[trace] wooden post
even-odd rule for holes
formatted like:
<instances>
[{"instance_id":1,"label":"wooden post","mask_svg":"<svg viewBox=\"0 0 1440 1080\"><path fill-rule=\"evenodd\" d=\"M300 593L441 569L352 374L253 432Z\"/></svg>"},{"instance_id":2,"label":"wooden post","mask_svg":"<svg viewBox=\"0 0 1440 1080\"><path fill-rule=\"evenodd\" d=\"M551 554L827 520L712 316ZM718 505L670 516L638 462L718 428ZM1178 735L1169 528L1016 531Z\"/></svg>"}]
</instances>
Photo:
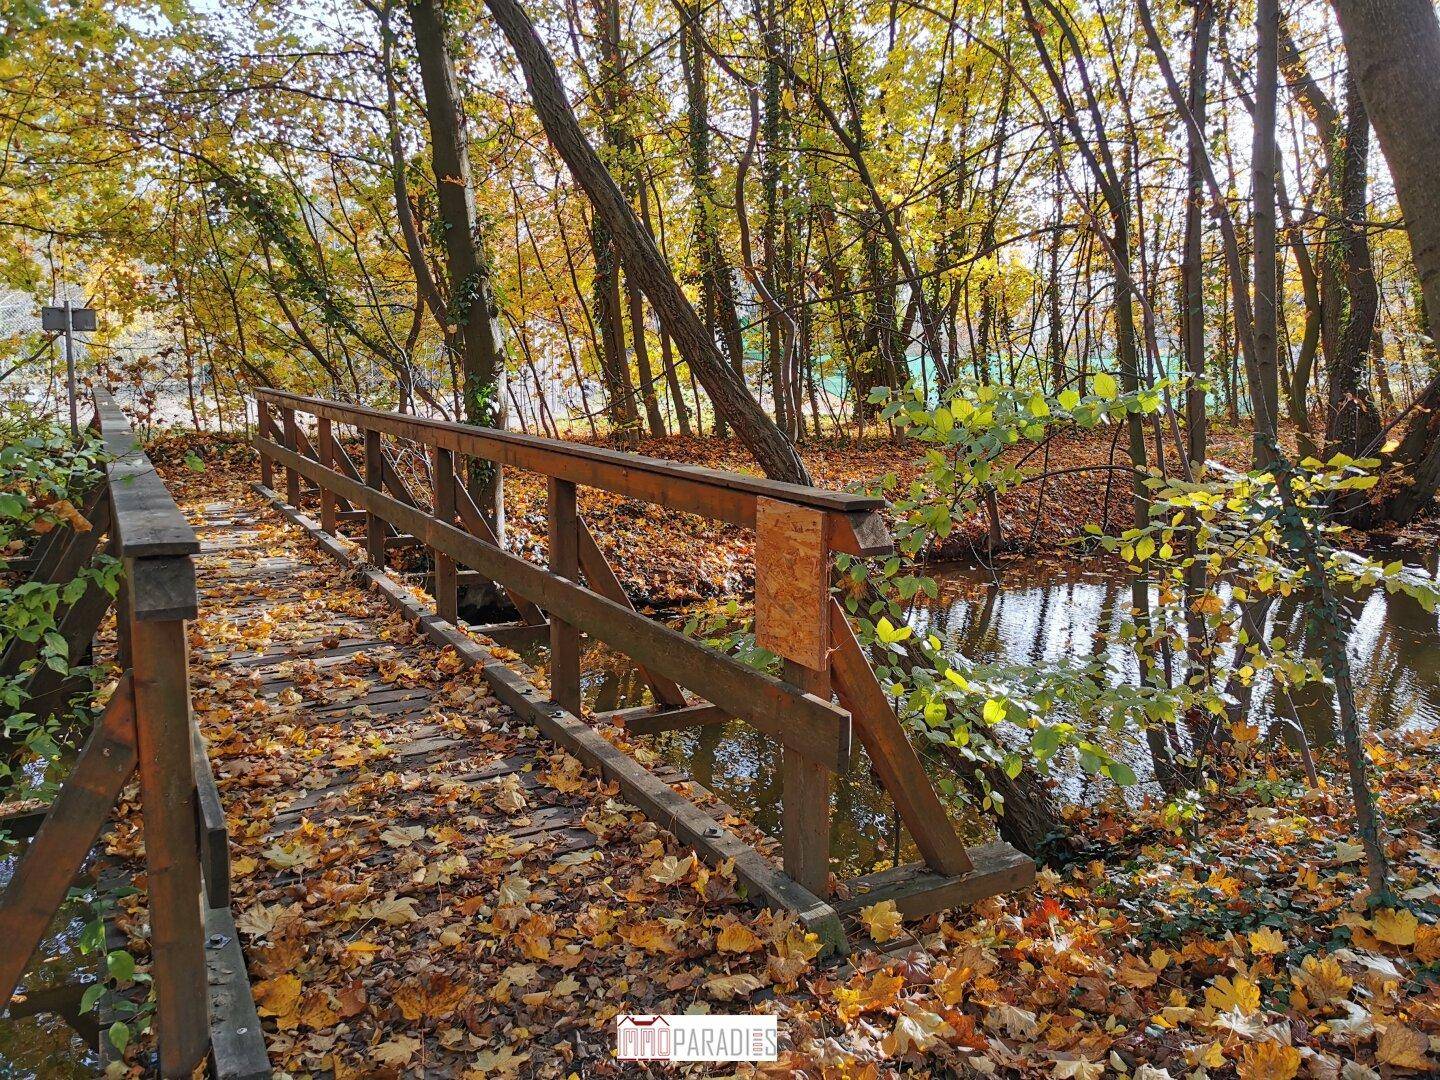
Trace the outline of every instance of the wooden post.
<instances>
[{"instance_id":1,"label":"wooden post","mask_svg":"<svg viewBox=\"0 0 1440 1080\"><path fill-rule=\"evenodd\" d=\"M160 1070L164 1077L189 1077L207 1054L209 1042L207 980L201 912L201 878L192 751L187 639L183 619L145 620L135 618L133 606L124 615L130 624L136 735L144 831L151 930L152 972L156 991ZM133 580L138 560L126 559L125 572Z\"/></svg>"},{"instance_id":2,"label":"wooden post","mask_svg":"<svg viewBox=\"0 0 1440 1080\"><path fill-rule=\"evenodd\" d=\"M434 503L435 516L446 525L454 525L456 516L456 483L454 454L449 450L437 448L433 450ZM436 600L436 611L439 617L454 624L458 617L458 579L456 565L452 557L432 547L434 566L434 588Z\"/></svg>"},{"instance_id":3,"label":"wooden post","mask_svg":"<svg viewBox=\"0 0 1440 1080\"><path fill-rule=\"evenodd\" d=\"M378 492L382 488L384 462L380 431L364 429L365 458L365 485ZM385 522L380 516L372 512L367 512L366 522L367 560L379 569L385 566Z\"/></svg>"},{"instance_id":4,"label":"wooden post","mask_svg":"<svg viewBox=\"0 0 1440 1080\"><path fill-rule=\"evenodd\" d=\"M328 468L335 468L335 452L332 422L329 418L317 418L317 430L318 452L321 463ZM336 497L326 486L320 484L321 525L323 530L333 535L337 532Z\"/></svg>"},{"instance_id":5,"label":"wooden post","mask_svg":"<svg viewBox=\"0 0 1440 1080\"><path fill-rule=\"evenodd\" d=\"M548 483L548 516L549 560L551 573L573 581L579 579L579 525L576 496L576 485L572 482L550 477ZM581 715L580 653L580 634L576 627L557 618L550 611L551 672L551 699L576 716Z\"/></svg>"},{"instance_id":6,"label":"wooden post","mask_svg":"<svg viewBox=\"0 0 1440 1080\"><path fill-rule=\"evenodd\" d=\"M295 409L286 407L282 410L283 432L283 445L288 449L299 452ZM300 473L292 468L286 468L286 485L287 501L293 506L300 508Z\"/></svg>"},{"instance_id":7,"label":"wooden post","mask_svg":"<svg viewBox=\"0 0 1440 1080\"><path fill-rule=\"evenodd\" d=\"M274 424L270 407L267 402L257 399L257 425L259 434L262 439L273 440L274 434ZM274 468L271 458L262 451L260 455L261 475L262 484L274 491Z\"/></svg>"},{"instance_id":8,"label":"wooden post","mask_svg":"<svg viewBox=\"0 0 1440 1080\"><path fill-rule=\"evenodd\" d=\"M829 573L827 515L815 509L760 497L756 505L756 586L755 631L757 644L784 658L783 678L823 700L830 701L829 654ZM782 849L784 869L795 880L821 898L829 896L829 769L786 748L782 758Z\"/></svg>"}]
</instances>

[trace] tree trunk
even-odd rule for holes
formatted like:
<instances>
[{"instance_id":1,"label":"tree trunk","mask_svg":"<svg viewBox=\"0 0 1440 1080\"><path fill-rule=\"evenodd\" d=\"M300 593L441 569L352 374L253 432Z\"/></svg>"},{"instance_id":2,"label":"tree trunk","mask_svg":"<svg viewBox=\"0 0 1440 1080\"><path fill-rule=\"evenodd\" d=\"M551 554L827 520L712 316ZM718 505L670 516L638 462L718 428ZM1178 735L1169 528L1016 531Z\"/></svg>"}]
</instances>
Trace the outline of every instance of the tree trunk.
<instances>
[{"instance_id":1,"label":"tree trunk","mask_svg":"<svg viewBox=\"0 0 1440 1080\"><path fill-rule=\"evenodd\" d=\"M439 210L443 226L449 284L448 316L454 326L464 383L462 395L466 422L480 426L505 427L506 367L501 325L475 212L465 120L445 31L441 0L415 0L410 9L423 88ZM472 457L470 481L477 504L503 543L504 533L503 481L499 466Z\"/></svg>"},{"instance_id":2,"label":"tree trunk","mask_svg":"<svg viewBox=\"0 0 1440 1080\"><path fill-rule=\"evenodd\" d=\"M1210 0L1201 0L1196 6L1190 60L1188 96L1194 128L1188 127L1188 169L1184 243L1181 271L1183 286L1184 351L1190 380L1186 393L1187 454L1194 466L1199 466L1207 457L1206 360L1203 255L1203 205L1205 197L1204 158L1207 152L1204 141L1207 107L1207 73L1214 8Z\"/></svg>"},{"instance_id":3,"label":"tree trunk","mask_svg":"<svg viewBox=\"0 0 1440 1080\"><path fill-rule=\"evenodd\" d=\"M555 65L525 12L514 0L486 0L487 7L505 34L522 67L534 106L553 145L590 198L595 214L607 224L627 271L646 294L659 320L709 394L718 415L724 415L769 478L809 485L810 476L794 447L736 377L678 285L650 235L583 134L569 103L569 98Z\"/></svg>"},{"instance_id":4,"label":"tree trunk","mask_svg":"<svg viewBox=\"0 0 1440 1080\"><path fill-rule=\"evenodd\" d=\"M1390 170L1409 237L1433 340L1440 340L1440 173L1434 165L1440 158L1440 24L1428 0L1336 0L1335 6L1351 68ZM1440 378L1423 391L1400 442L1410 449L1396 463L1409 470L1408 482L1396 495L1388 508L1397 521L1407 521L1433 498L1440 481Z\"/></svg>"},{"instance_id":5,"label":"tree trunk","mask_svg":"<svg viewBox=\"0 0 1440 1080\"><path fill-rule=\"evenodd\" d=\"M1253 239L1254 246L1253 291L1254 358L1249 375L1254 430L1253 455L1256 465L1269 465L1274 459L1279 413L1278 382L1278 356L1276 334L1278 302L1275 178L1277 160L1275 136L1278 77L1278 43L1279 21L1278 0L1258 0L1256 18L1257 64L1252 152Z\"/></svg>"}]
</instances>

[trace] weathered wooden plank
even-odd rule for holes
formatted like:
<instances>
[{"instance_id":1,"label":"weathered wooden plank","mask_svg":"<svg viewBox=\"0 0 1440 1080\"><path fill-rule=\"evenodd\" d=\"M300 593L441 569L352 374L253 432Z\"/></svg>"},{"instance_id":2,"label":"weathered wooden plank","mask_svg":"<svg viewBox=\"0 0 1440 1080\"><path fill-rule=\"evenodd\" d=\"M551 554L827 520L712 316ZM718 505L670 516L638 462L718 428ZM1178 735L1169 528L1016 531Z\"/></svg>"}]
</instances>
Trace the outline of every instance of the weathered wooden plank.
<instances>
[{"instance_id":1,"label":"weathered wooden plank","mask_svg":"<svg viewBox=\"0 0 1440 1080\"><path fill-rule=\"evenodd\" d=\"M483 635L508 648L518 649L548 641L549 635L549 621L542 621L538 623L512 622L493 624L485 624L468 627L472 632Z\"/></svg>"},{"instance_id":2,"label":"weathered wooden plank","mask_svg":"<svg viewBox=\"0 0 1440 1080\"><path fill-rule=\"evenodd\" d=\"M548 481L548 532L550 573L574 581L579 579L577 490L573 483L551 477ZM551 699L575 715L581 714L580 633L577 627L552 611L550 615L550 671Z\"/></svg>"},{"instance_id":3,"label":"weathered wooden plank","mask_svg":"<svg viewBox=\"0 0 1440 1080\"><path fill-rule=\"evenodd\" d=\"M480 666L496 697L549 738L618 785L626 799L713 865L733 859L734 873L760 903L794 913L803 926L818 935L826 951L844 953L847 947L836 910L772 866L761 854L601 736L585 722L546 701L544 695L519 674L453 626L424 612L409 593L399 588L378 570L358 566L345 548L331 540L309 517L287 506L272 490L258 488L279 512L306 531L329 554L347 567L355 567L392 605L421 626L432 641L453 647L465 663Z\"/></svg>"},{"instance_id":4,"label":"weathered wooden plank","mask_svg":"<svg viewBox=\"0 0 1440 1080\"><path fill-rule=\"evenodd\" d=\"M622 726L630 735L650 735L668 731L729 721L732 717L714 705L704 702L681 707L663 708L644 706L593 713L593 719L597 724L612 723Z\"/></svg>"},{"instance_id":5,"label":"weathered wooden plank","mask_svg":"<svg viewBox=\"0 0 1440 1080\"><path fill-rule=\"evenodd\" d=\"M107 392L97 389L95 397L102 438L113 459L105 466L111 495L111 511L121 555L125 557L193 554L199 550L198 539L144 453L123 414Z\"/></svg>"},{"instance_id":6,"label":"weathered wooden plank","mask_svg":"<svg viewBox=\"0 0 1440 1080\"><path fill-rule=\"evenodd\" d=\"M594 591L634 611L634 606L584 520L579 517L579 561L589 587ZM642 665L639 669L657 702L665 705L678 707L687 704L682 689L673 681L652 673Z\"/></svg>"},{"instance_id":7,"label":"weathered wooden plank","mask_svg":"<svg viewBox=\"0 0 1440 1080\"><path fill-rule=\"evenodd\" d=\"M899 911L907 918L917 918L938 911L974 903L985 898L1027 887L1035 882L1035 861L1003 840L967 849L974 870L964 875L950 876L935 873L922 863L913 863L849 880L849 897L834 902L835 909L843 915L856 914L861 908L893 899Z\"/></svg>"},{"instance_id":8,"label":"weathered wooden plank","mask_svg":"<svg viewBox=\"0 0 1440 1080\"><path fill-rule=\"evenodd\" d=\"M797 506L762 497L756 504L755 579L755 644L812 671L827 669L829 580L826 514L809 507Z\"/></svg>"},{"instance_id":9,"label":"weathered wooden plank","mask_svg":"<svg viewBox=\"0 0 1440 1080\"><path fill-rule=\"evenodd\" d=\"M123 677L29 847L17 866L0 902L0 940L6 944L0 952L0 1007L9 1002L23 973L49 927L136 764L136 738L130 678Z\"/></svg>"},{"instance_id":10,"label":"weathered wooden plank","mask_svg":"<svg viewBox=\"0 0 1440 1080\"><path fill-rule=\"evenodd\" d=\"M199 851L185 626L182 621L142 621L130 618L135 717L151 928L152 971L156 992L160 1069L164 1077L188 1077L207 1054L208 1038Z\"/></svg>"},{"instance_id":11,"label":"weathered wooden plank","mask_svg":"<svg viewBox=\"0 0 1440 1080\"><path fill-rule=\"evenodd\" d=\"M126 560L126 574L132 611L136 620L164 622L179 620L192 620L198 616L198 595L193 559L189 556L157 556Z\"/></svg>"},{"instance_id":12,"label":"weathered wooden plank","mask_svg":"<svg viewBox=\"0 0 1440 1080\"><path fill-rule=\"evenodd\" d=\"M305 459L273 443L269 450L284 464L293 464L311 478L335 485L339 493L449 554L459 562L515 587L558 617L693 691L815 761L842 772L848 765L850 744L849 715L832 703L740 663L669 628L466 533Z\"/></svg>"},{"instance_id":13,"label":"weathered wooden plank","mask_svg":"<svg viewBox=\"0 0 1440 1080\"><path fill-rule=\"evenodd\" d=\"M456 478L453 452L442 449L434 449L432 465L435 516L448 524L453 524L456 518ZM442 618L453 623L458 620L458 579L455 561L437 549L433 553L434 569L433 592L436 598L436 613Z\"/></svg>"},{"instance_id":14,"label":"weathered wooden plank","mask_svg":"<svg viewBox=\"0 0 1440 1080\"><path fill-rule=\"evenodd\" d=\"M497 547L501 545L489 523L479 510L465 485L457 482L456 489L456 508L462 524L466 530ZM534 625L548 625L548 620L535 604L514 590L505 588L506 594L524 622Z\"/></svg>"},{"instance_id":15,"label":"weathered wooden plank","mask_svg":"<svg viewBox=\"0 0 1440 1080\"><path fill-rule=\"evenodd\" d=\"M843 608L833 597L830 603L832 651L830 659L832 677L841 700L850 709L857 736L865 748L876 771L927 864L942 875L962 875L970 872L971 864L962 841L958 837L914 749L852 631Z\"/></svg>"},{"instance_id":16,"label":"weathered wooden plank","mask_svg":"<svg viewBox=\"0 0 1440 1080\"><path fill-rule=\"evenodd\" d=\"M339 404L270 389L256 390L257 399L285 406L455 452L529 470L746 527L754 526L754 497L762 496L842 514L863 513L885 509L881 498L796 485L586 445ZM855 532L847 524L836 542L848 544Z\"/></svg>"},{"instance_id":17,"label":"weathered wooden plank","mask_svg":"<svg viewBox=\"0 0 1440 1080\"><path fill-rule=\"evenodd\" d=\"M237 929L230 910L227 906L207 908L204 917L204 928L209 945L205 955L208 985L210 1064L213 1080L268 1080L272 1075L261 1026L253 998Z\"/></svg>"},{"instance_id":18,"label":"weathered wooden plank","mask_svg":"<svg viewBox=\"0 0 1440 1080\"><path fill-rule=\"evenodd\" d=\"M193 767L195 778L202 880L207 906L211 908L228 908L230 904L230 865L227 822L209 758L206 742L197 725L192 723L191 732Z\"/></svg>"},{"instance_id":19,"label":"weathered wooden plank","mask_svg":"<svg viewBox=\"0 0 1440 1080\"><path fill-rule=\"evenodd\" d=\"M283 442L289 449L300 452L296 415L294 408L282 408ZM300 505L300 475L295 469L288 469L286 475L286 490L288 500L294 505Z\"/></svg>"},{"instance_id":20,"label":"weathered wooden plank","mask_svg":"<svg viewBox=\"0 0 1440 1080\"><path fill-rule=\"evenodd\" d=\"M781 775L781 844L784 869L788 875L820 898L829 897L830 803L830 771L824 764L808 759L787 746L782 748ZM828 672L810 669L792 660L784 660L782 668L785 678L810 692L828 698L830 691Z\"/></svg>"},{"instance_id":21,"label":"weathered wooden plank","mask_svg":"<svg viewBox=\"0 0 1440 1080\"><path fill-rule=\"evenodd\" d=\"M365 456L365 473L364 488L378 490L383 482L384 456L379 431L366 430L364 434ZM369 562L382 569L385 565L385 542L384 519L374 512L368 512L366 520L366 549ZM352 504L371 510L369 506L351 500ZM320 477L311 477L319 482ZM321 483L322 488L328 485Z\"/></svg>"},{"instance_id":22,"label":"weathered wooden plank","mask_svg":"<svg viewBox=\"0 0 1440 1080\"><path fill-rule=\"evenodd\" d=\"M335 467L335 444L332 421L327 418L318 418L317 424L318 457L321 464L327 467ZM337 528L337 499L334 493L322 487L320 492L321 522L322 526L327 532L334 533Z\"/></svg>"}]
</instances>

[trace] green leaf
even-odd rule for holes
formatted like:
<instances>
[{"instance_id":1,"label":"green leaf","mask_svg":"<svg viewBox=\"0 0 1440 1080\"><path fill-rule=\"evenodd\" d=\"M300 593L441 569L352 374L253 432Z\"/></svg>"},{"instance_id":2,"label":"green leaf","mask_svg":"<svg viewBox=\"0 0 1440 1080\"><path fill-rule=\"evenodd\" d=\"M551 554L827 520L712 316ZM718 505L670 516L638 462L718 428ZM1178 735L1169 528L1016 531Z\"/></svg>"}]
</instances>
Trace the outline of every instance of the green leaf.
<instances>
[{"instance_id":1,"label":"green leaf","mask_svg":"<svg viewBox=\"0 0 1440 1080\"><path fill-rule=\"evenodd\" d=\"M117 950L106 954L106 966L108 975L118 982L127 982L133 980L136 972L136 964L134 959L127 951Z\"/></svg>"},{"instance_id":2,"label":"green leaf","mask_svg":"<svg viewBox=\"0 0 1440 1080\"><path fill-rule=\"evenodd\" d=\"M1130 787L1138 783L1138 778L1130 767L1120 762L1110 762L1107 771L1111 779L1118 785L1122 787Z\"/></svg>"},{"instance_id":3,"label":"green leaf","mask_svg":"<svg viewBox=\"0 0 1440 1080\"><path fill-rule=\"evenodd\" d=\"M1027 404L1027 409L1031 415L1040 418L1051 416L1051 410L1043 395L1039 393L1035 393L1030 398Z\"/></svg>"},{"instance_id":4,"label":"green leaf","mask_svg":"<svg viewBox=\"0 0 1440 1080\"><path fill-rule=\"evenodd\" d=\"M1114 377L1107 373L1102 372L1094 376L1092 380L1092 389L1096 395L1107 400L1114 400L1118 395L1118 386Z\"/></svg>"},{"instance_id":5,"label":"green leaf","mask_svg":"<svg viewBox=\"0 0 1440 1080\"><path fill-rule=\"evenodd\" d=\"M131 1039L131 1033L128 1025L121 1021L115 1021L108 1030L108 1038L118 1053L123 1054Z\"/></svg>"}]
</instances>

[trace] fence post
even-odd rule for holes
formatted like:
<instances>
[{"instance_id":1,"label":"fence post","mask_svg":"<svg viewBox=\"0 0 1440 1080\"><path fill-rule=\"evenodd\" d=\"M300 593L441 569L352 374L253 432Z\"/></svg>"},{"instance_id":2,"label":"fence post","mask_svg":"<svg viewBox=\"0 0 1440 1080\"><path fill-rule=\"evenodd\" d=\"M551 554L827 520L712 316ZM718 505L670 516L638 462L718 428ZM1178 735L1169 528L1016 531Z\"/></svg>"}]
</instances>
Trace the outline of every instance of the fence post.
<instances>
[{"instance_id":1,"label":"fence post","mask_svg":"<svg viewBox=\"0 0 1440 1080\"><path fill-rule=\"evenodd\" d=\"M264 400L257 398L257 424L259 432L261 438L273 441L275 432L273 418L269 404ZM267 488L274 490L274 468L272 460L263 450L260 455L261 476L262 482Z\"/></svg>"},{"instance_id":2,"label":"fence post","mask_svg":"<svg viewBox=\"0 0 1440 1080\"><path fill-rule=\"evenodd\" d=\"M755 625L756 643L783 658L782 678L823 700L831 700L830 662L828 518L815 509L761 497L756 504L756 580ZM821 898L829 896L829 791L831 770L786 748L782 752L782 786L781 843L784 869L792 878Z\"/></svg>"},{"instance_id":3,"label":"fence post","mask_svg":"<svg viewBox=\"0 0 1440 1080\"><path fill-rule=\"evenodd\" d=\"M128 606L122 614L130 629L138 761L146 856L153 978L156 991L160 1070L164 1077L188 1077L209 1051L208 994L201 909L201 878L192 751L187 639L184 619L166 611L138 611L136 605L144 595L180 596L187 590L194 603L194 570L190 557L127 558Z\"/></svg>"},{"instance_id":4,"label":"fence post","mask_svg":"<svg viewBox=\"0 0 1440 1080\"><path fill-rule=\"evenodd\" d=\"M283 408L282 412L283 428L283 445L293 453L299 453L299 442L297 434L296 414L294 408ZM287 501L298 509L300 505L301 478L297 469L286 466L286 485Z\"/></svg>"},{"instance_id":5,"label":"fence post","mask_svg":"<svg viewBox=\"0 0 1440 1080\"><path fill-rule=\"evenodd\" d=\"M335 466L335 449L332 422L329 418L319 417L317 421L317 450L321 464L333 470ZM333 535L337 533L337 498L325 485L321 483L320 492L321 526L324 531Z\"/></svg>"},{"instance_id":6,"label":"fence post","mask_svg":"<svg viewBox=\"0 0 1440 1080\"><path fill-rule=\"evenodd\" d=\"M576 496L576 484L550 476L548 480L548 517L549 567L552 573L573 581L579 581L579 525ZM581 713L580 656L580 634L576 627L557 618L550 611L550 667L551 699L578 717Z\"/></svg>"},{"instance_id":7,"label":"fence post","mask_svg":"<svg viewBox=\"0 0 1440 1080\"><path fill-rule=\"evenodd\" d=\"M436 447L433 451L434 516L447 525L454 525L456 513L456 483L454 454L449 450ZM458 617L458 580L455 560L437 549L432 549L434 568L434 587L437 614L442 619L455 624Z\"/></svg>"},{"instance_id":8,"label":"fence post","mask_svg":"<svg viewBox=\"0 0 1440 1080\"><path fill-rule=\"evenodd\" d=\"M383 487L383 451L380 431L364 428L365 462L365 485L378 493ZM367 560L376 567L383 569L385 565L385 520L376 514L367 510L366 517L366 540Z\"/></svg>"}]
</instances>

